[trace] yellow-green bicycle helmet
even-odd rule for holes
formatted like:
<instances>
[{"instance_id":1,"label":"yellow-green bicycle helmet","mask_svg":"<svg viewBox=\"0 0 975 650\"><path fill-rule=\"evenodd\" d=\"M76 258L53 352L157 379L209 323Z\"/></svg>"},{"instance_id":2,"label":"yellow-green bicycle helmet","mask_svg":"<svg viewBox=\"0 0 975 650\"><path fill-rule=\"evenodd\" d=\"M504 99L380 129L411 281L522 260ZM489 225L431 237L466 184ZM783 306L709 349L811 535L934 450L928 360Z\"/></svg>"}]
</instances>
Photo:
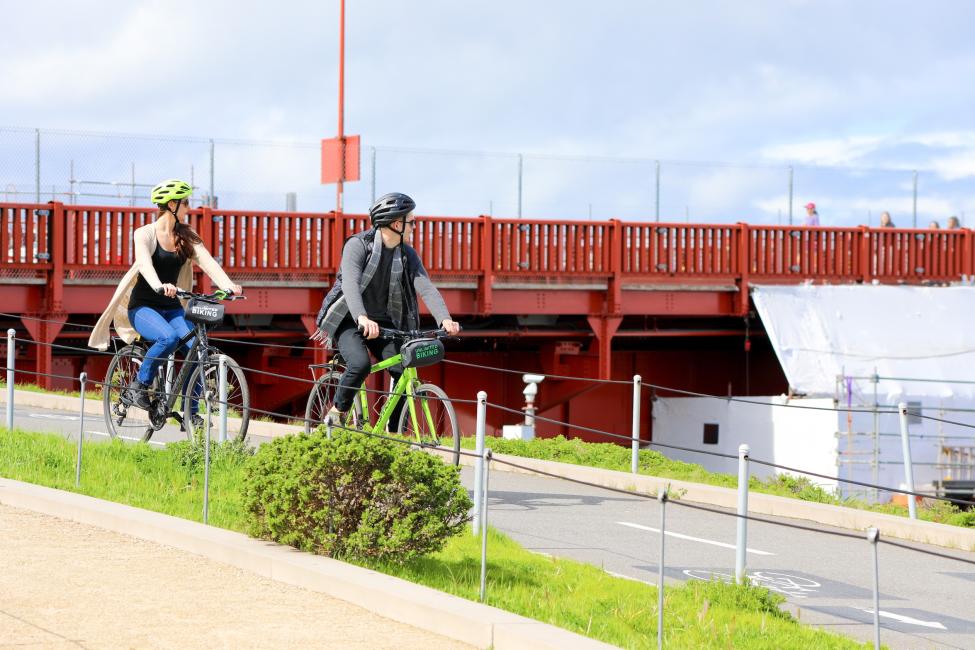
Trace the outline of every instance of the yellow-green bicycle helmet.
<instances>
[{"instance_id":1,"label":"yellow-green bicycle helmet","mask_svg":"<svg viewBox=\"0 0 975 650\"><path fill-rule=\"evenodd\" d=\"M150 195L152 203L163 206L167 205L169 201L176 200L181 200L192 195L192 190L191 186L182 180L174 179L169 179L161 182L152 189Z\"/></svg>"}]
</instances>

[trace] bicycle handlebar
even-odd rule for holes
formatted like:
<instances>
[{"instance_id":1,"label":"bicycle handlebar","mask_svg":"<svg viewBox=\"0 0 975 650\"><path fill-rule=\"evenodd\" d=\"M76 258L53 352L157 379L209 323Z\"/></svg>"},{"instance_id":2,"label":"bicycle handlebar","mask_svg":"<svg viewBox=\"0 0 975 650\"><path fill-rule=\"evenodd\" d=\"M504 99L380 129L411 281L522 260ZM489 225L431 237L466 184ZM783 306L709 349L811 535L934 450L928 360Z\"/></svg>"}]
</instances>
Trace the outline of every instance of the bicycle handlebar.
<instances>
[{"instance_id":1,"label":"bicycle handlebar","mask_svg":"<svg viewBox=\"0 0 975 650\"><path fill-rule=\"evenodd\" d=\"M210 301L230 301L246 299L245 295L236 295L232 290L218 290L210 294L197 293L184 290L177 288L176 297L182 299L188 299L195 298ZM165 293L161 287L155 291L161 295Z\"/></svg>"},{"instance_id":2,"label":"bicycle handlebar","mask_svg":"<svg viewBox=\"0 0 975 650\"><path fill-rule=\"evenodd\" d=\"M379 327L380 336L387 338L412 339L432 337L439 338L445 338L450 336L443 328L439 328L431 330L402 330Z\"/></svg>"}]
</instances>

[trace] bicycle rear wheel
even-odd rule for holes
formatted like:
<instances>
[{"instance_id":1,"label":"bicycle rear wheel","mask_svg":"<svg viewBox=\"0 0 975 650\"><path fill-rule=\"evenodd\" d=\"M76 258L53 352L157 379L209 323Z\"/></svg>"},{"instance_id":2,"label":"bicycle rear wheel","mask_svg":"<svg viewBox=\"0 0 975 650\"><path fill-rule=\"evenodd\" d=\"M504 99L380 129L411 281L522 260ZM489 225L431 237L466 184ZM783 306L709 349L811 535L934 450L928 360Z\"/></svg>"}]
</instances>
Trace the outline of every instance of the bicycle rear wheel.
<instances>
[{"instance_id":1,"label":"bicycle rear wheel","mask_svg":"<svg viewBox=\"0 0 975 650\"><path fill-rule=\"evenodd\" d=\"M186 386L186 393L192 394L195 387L198 391L196 414L193 409L194 399L187 399L184 392L182 403L184 428L190 441L194 440L194 434L205 435L205 429L208 419L211 427L211 438L216 437L219 424L220 405L219 400L219 366L215 357L211 357L209 362L194 369ZM228 439L245 440L249 425L250 411L249 388L242 370L237 362L228 356L226 360L227 380L227 393ZM205 398L208 390L210 394L210 399Z\"/></svg>"},{"instance_id":2,"label":"bicycle rear wheel","mask_svg":"<svg viewBox=\"0 0 975 650\"><path fill-rule=\"evenodd\" d=\"M411 416L409 400L404 406L400 415L399 430L403 436L414 438L424 444L450 448L449 458L452 465L458 465L460 456L460 435L455 412L451 402L445 392L434 384L420 384L414 391L415 419Z\"/></svg>"},{"instance_id":3,"label":"bicycle rear wheel","mask_svg":"<svg viewBox=\"0 0 975 650\"><path fill-rule=\"evenodd\" d=\"M123 392L127 390L130 383L137 375L142 364L145 351L140 345L127 345L120 350L113 356L106 373L103 388L103 411L108 432L112 438L131 439L148 441L156 430L149 423L148 413L133 405L125 405L121 399Z\"/></svg>"},{"instance_id":4,"label":"bicycle rear wheel","mask_svg":"<svg viewBox=\"0 0 975 650\"><path fill-rule=\"evenodd\" d=\"M316 381L310 393L306 404L304 430L306 434L324 422L326 415L334 403L335 393L343 373L335 369L331 369ZM353 403L351 425L357 427L362 423L362 408L361 403L357 396Z\"/></svg>"}]
</instances>

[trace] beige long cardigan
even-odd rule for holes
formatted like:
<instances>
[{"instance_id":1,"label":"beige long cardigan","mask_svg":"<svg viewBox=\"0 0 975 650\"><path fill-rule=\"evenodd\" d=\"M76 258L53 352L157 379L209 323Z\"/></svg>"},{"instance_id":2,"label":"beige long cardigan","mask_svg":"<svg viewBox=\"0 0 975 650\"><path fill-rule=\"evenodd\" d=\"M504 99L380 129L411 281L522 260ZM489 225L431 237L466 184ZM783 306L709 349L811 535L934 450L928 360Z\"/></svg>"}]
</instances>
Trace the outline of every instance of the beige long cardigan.
<instances>
[{"instance_id":1,"label":"beige long cardigan","mask_svg":"<svg viewBox=\"0 0 975 650\"><path fill-rule=\"evenodd\" d=\"M111 339L109 326L114 322L116 333L127 343L134 342L138 334L128 319L128 305L131 293L137 282L139 273L144 276L152 289L157 290L162 284L152 264L152 256L157 245L154 222L135 229L134 236L135 262L122 279L115 292L106 310L99 319L89 339L89 346L102 350L107 350ZM193 281L192 265L195 261L220 289L229 290L233 283L201 242L193 246L193 257L189 258L180 269L177 281L177 287L187 290L191 289Z\"/></svg>"}]
</instances>

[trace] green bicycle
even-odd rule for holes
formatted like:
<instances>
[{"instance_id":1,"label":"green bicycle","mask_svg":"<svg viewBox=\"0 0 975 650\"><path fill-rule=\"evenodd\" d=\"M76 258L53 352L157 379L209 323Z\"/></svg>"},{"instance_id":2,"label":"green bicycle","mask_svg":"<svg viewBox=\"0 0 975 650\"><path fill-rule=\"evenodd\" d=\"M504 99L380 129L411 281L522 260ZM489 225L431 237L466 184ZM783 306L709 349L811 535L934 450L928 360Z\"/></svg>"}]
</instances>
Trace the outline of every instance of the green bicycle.
<instances>
[{"instance_id":1,"label":"green bicycle","mask_svg":"<svg viewBox=\"0 0 975 650\"><path fill-rule=\"evenodd\" d=\"M405 437L414 439L422 446L449 447L451 463L458 465L460 456L460 435L454 408L445 392L434 384L422 382L418 377L417 368L435 364L444 359L444 349L441 339L447 336L445 330L409 331L380 328L380 336L403 340L400 353L371 366L370 375L399 364L403 365L403 373L382 405L374 425L371 421L367 389L361 387L344 424L350 428L384 435L394 410L401 399L405 399L406 403L401 411L397 430ZM332 405L337 387L344 370L344 360L337 353L327 364L311 364L311 371L322 370L309 395L305 415L305 429L306 433L323 421Z\"/></svg>"}]
</instances>

